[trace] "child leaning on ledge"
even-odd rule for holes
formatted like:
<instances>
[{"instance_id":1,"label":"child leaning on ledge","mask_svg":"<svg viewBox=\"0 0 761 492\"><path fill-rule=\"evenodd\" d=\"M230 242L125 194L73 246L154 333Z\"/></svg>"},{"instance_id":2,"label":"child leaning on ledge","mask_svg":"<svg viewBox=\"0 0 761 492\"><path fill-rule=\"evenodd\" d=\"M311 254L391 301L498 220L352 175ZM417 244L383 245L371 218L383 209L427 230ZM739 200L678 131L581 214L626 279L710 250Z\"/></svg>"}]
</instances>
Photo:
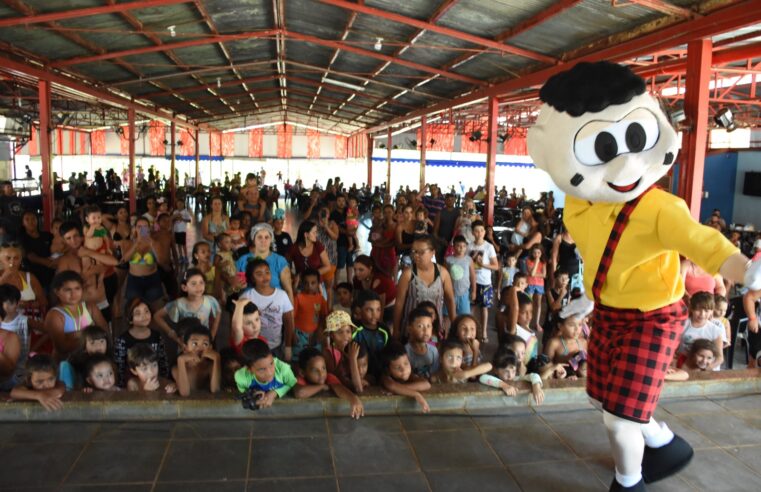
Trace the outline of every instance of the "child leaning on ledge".
<instances>
[{"instance_id":1,"label":"child leaning on ledge","mask_svg":"<svg viewBox=\"0 0 761 492\"><path fill-rule=\"evenodd\" d=\"M54 361L49 355L39 354L28 358L26 365L26 378L24 383L13 388L10 393L10 397L15 400L27 400L38 401L46 410L53 411L60 410L63 406L61 399L65 393L66 389L64 384L57 380L57 370Z\"/></svg>"},{"instance_id":2,"label":"child leaning on ledge","mask_svg":"<svg viewBox=\"0 0 761 492\"><path fill-rule=\"evenodd\" d=\"M156 391L161 390L169 394L175 393L177 389L176 385L171 381L165 378L160 377L159 372L159 357L155 350L148 344L144 343L139 343L128 350L127 361L130 372L132 376L127 383L127 391Z\"/></svg>"},{"instance_id":3,"label":"child leaning on ledge","mask_svg":"<svg viewBox=\"0 0 761 492\"><path fill-rule=\"evenodd\" d=\"M394 394L411 397L421 406L424 413L428 413L430 410L428 403L420 392L427 391L431 388L430 383L423 378L413 374L411 364L404 346L394 340L385 347L381 353L383 371L381 378L382 386L388 391Z\"/></svg>"},{"instance_id":4,"label":"child leaning on ledge","mask_svg":"<svg viewBox=\"0 0 761 492\"><path fill-rule=\"evenodd\" d=\"M522 376L518 374L521 362L517 354L511 349L506 346L503 346L498 349L493 358L492 369L491 373L481 375L479 379L479 383L489 386L501 389L508 396L515 396L518 390L514 384L521 381L530 382L532 394L537 405L541 405L544 399L541 377L535 373L529 373Z\"/></svg>"},{"instance_id":5,"label":"child leaning on ledge","mask_svg":"<svg viewBox=\"0 0 761 492\"><path fill-rule=\"evenodd\" d=\"M207 389L212 393L216 393L220 390L221 368L221 355L212 348L211 335L208 329L196 318L181 319L177 327L182 334L184 342L182 352L177 359L177 363L172 369L172 376L176 382L178 391L181 396L189 396L192 390Z\"/></svg>"},{"instance_id":6,"label":"child leaning on ledge","mask_svg":"<svg viewBox=\"0 0 761 492\"><path fill-rule=\"evenodd\" d=\"M489 363L482 363L472 367L463 368L464 356L464 345L456 339L449 339L444 342L441 347L441 361L440 368L431 378L432 383L446 384L449 383L465 383L470 379L484 374L490 371L493 366Z\"/></svg>"},{"instance_id":7,"label":"child leaning on ledge","mask_svg":"<svg viewBox=\"0 0 761 492\"><path fill-rule=\"evenodd\" d=\"M364 409L360 399L345 386L341 382L335 375L328 373L325 359L319 350L313 347L307 347L300 352L299 363L300 373L294 391L294 397L299 398L309 398L323 391L331 390L340 398L350 402L350 417L357 419L364 416Z\"/></svg>"},{"instance_id":8,"label":"child leaning on ledge","mask_svg":"<svg viewBox=\"0 0 761 492\"><path fill-rule=\"evenodd\" d=\"M259 394L255 401L258 408L271 407L276 398L284 396L298 383L290 365L274 357L266 342L256 339L246 341L242 348L244 366L235 372L235 382L240 393L245 393L250 390Z\"/></svg>"}]
</instances>

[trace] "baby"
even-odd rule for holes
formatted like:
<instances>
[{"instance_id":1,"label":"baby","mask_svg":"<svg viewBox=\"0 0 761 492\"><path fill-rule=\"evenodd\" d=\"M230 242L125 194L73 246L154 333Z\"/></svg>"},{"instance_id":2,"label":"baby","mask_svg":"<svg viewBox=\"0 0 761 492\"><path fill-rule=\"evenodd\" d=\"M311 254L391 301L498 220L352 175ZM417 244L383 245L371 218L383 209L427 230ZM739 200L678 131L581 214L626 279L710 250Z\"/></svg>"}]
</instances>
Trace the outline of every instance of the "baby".
<instances>
[{"instance_id":1,"label":"baby","mask_svg":"<svg viewBox=\"0 0 761 492\"><path fill-rule=\"evenodd\" d=\"M100 208L96 205L91 205L84 208L83 213L85 219L85 223L83 229L85 238L84 242L84 246L88 249L106 254L112 254L110 250L108 242L109 236L108 230L102 224L102 216Z\"/></svg>"},{"instance_id":2,"label":"baby","mask_svg":"<svg viewBox=\"0 0 761 492\"><path fill-rule=\"evenodd\" d=\"M120 391L121 389L116 384L116 379L115 366L112 360L107 356L103 354L97 354L88 358L85 364L85 379L86 385L82 391L89 394L95 390L102 391Z\"/></svg>"}]
</instances>

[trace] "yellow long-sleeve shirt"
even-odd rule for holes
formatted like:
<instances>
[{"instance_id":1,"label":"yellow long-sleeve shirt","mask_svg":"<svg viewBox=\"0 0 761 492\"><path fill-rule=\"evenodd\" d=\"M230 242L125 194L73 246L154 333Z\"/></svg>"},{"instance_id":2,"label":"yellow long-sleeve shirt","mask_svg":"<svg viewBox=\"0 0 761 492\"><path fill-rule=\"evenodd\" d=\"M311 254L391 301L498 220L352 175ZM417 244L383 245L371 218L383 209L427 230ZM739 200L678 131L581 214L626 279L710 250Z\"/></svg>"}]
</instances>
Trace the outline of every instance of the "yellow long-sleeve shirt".
<instances>
[{"instance_id":1,"label":"yellow long-sleeve shirt","mask_svg":"<svg viewBox=\"0 0 761 492\"><path fill-rule=\"evenodd\" d=\"M660 189L653 189L643 197L631 215L617 248L601 294L601 304L616 308L649 311L674 303L684 295L684 286L680 270L680 255L687 257L711 275L716 274L729 256L739 252L720 232L694 221L684 201L677 197ZM593 203L566 195L564 214L564 223L575 241L585 263L584 284L589 297L601 257L616 218L624 204Z\"/></svg>"}]
</instances>

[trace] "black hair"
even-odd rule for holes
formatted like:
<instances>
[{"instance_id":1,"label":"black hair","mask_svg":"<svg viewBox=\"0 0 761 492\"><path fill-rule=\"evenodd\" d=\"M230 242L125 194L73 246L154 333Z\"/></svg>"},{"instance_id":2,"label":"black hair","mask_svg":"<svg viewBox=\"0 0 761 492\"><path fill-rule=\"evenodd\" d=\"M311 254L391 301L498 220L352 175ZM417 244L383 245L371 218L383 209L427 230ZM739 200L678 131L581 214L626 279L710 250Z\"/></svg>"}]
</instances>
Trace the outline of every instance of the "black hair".
<instances>
[{"instance_id":1,"label":"black hair","mask_svg":"<svg viewBox=\"0 0 761 492\"><path fill-rule=\"evenodd\" d=\"M560 268L556 270L555 271L553 276L555 279L559 279L561 275L569 275L569 272L561 268Z\"/></svg>"},{"instance_id":2,"label":"black hair","mask_svg":"<svg viewBox=\"0 0 761 492\"><path fill-rule=\"evenodd\" d=\"M133 317L134 317L133 313L136 308L142 304L144 304L148 309L152 317L153 313L149 303L144 299L140 297L137 297L130 301L126 311L128 323L131 325L133 322Z\"/></svg>"},{"instance_id":3,"label":"black hair","mask_svg":"<svg viewBox=\"0 0 761 492\"><path fill-rule=\"evenodd\" d=\"M65 270L56 274L53 279L51 283L51 287L54 291L58 290L63 287L65 283L73 281L79 283L82 287L84 284L84 280L80 274L72 270Z\"/></svg>"},{"instance_id":4,"label":"black hair","mask_svg":"<svg viewBox=\"0 0 761 492\"><path fill-rule=\"evenodd\" d=\"M320 275L319 271L313 268L306 268L301 274L301 282L304 282L304 278L312 276L317 278L318 284L320 281Z\"/></svg>"},{"instance_id":5,"label":"black hair","mask_svg":"<svg viewBox=\"0 0 761 492\"><path fill-rule=\"evenodd\" d=\"M463 243L467 244L467 242L466 238L462 235L456 235L453 239L452 241L453 245L460 244L458 243Z\"/></svg>"},{"instance_id":6,"label":"black hair","mask_svg":"<svg viewBox=\"0 0 761 492\"><path fill-rule=\"evenodd\" d=\"M99 364L104 362L108 362L112 367L114 369L114 373L116 373L115 366L113 360L108 356L104 354L95 354L88 357L85 362L84 371L85 376L89 376L93 368Z\"/></svg>"},{"instance_id":7,"label":"black hair","mask_svg":"<svg viewBox=\"0 0 761 492\"><path fill-rule=\"evenodd\" d=\"M189 339L192 335L200 335L208 337L211 341L211 335L209 329L201 323L200 319L193 317L187 317L177 321L177 331L182 335L184 343L187 343Z\"/></svg>"},{"instance_id":8,"label":"black hair","mask_svg":"<svg viewBox=\"0 0 761 492\"><path fill-rule=\"evenodd\" d=\"M501 345L493 356L492 365L494 369L504 369L510 366L518 367L520 365L516 353L506 345Z\"/></svg>"},{"instance_id":9,"label":"black hair","mask_svg":"<svg viewBox=\"0 0 761 492\"><path fill-rule=\"evenodd\" d=\"M339 289L344 289L350 292L351 294L353 291L353 286L351 283L347 282L341 282L336 285L334 289L337 291Z\"/></svg>"},{"instance_id":10,"label":"black hair","mask_svg":"<svg viewBox=\"0 0 761 492\"><path fill-rule=\"evenodd\" d=\"M66 234L72 230L77 230L81 234L82 232L81 227L75 222L71 221L63 222L59 228L59 234L62 238Z\"/></svg>"},{"instance_id":11,"label":"black hair","mask_svg":"<svg viewBox=\"0 0 761 492\"><path fill-rule=\"evenodd\" d=\"M199 249L204 246L209 248L209 244L203 241L200 241L195 243L192 249L191 254L191 262L193 265L197 265L198 261L195 257L195 256L198 252Z\"/></svg>"},{"instance_id":12,"label":"black hair","mask_svg":"<svg viewBox=\"0 0 761 492\"><path fill-rule=\"evenodd\" d=\"M321 351L313 347L306 347L299 353L299 357L298 364L302 372L306 371L310 360L317 357L323 357Z\"/></svg>"},{"instance_id":13,"label":"black hair","mask_svg":"<svg viewBox=\"0 0 761 492\"><path fill-rule=\"evenodd\" d=\"M544 84L539 93L541 101L561 112L566 112L574 118L586 113L595 113L605 110L608 106L624 104L630 101L636 96L643 94L646 88L644 80L635 74L629 67L605 61L598 62L580 62L570 69L554 75Z\"/></svg>"},{"instance_id":14,"label":"black hair","mask_svg":"<svg viewBox=\"0 0 761 492\"><path fill-rule=\"evenodd\" d=\"M376 301L380 302L380 297L374 290L366 289L359 292L357 296L357 304L361 309L368 302Z\"/></svg>"},{"instance_id":15,"label":"black hair","mask_svg":"<svg viewBox=\"0 0 761 492\"><path fill-rule=\"evenodd\" d=\"M25 366L27 377L27 382L31 381L30 377L33 372L50 372L57 375L57 366L52 357L46 354L36 354L27 358Z\"/></svg>"},{"instance_id":16,"label":"black hair","mask_svg":"<svg viewBox=\"0 0 761 492\"><path fill-rule=\"evenodd\" d=\"M507 334L506 336L505 334L502 344L502 346L508 347L514 343L521 343L525 346L528 346L527 345L526 341L522 338L520 336L511 334Z\"/></svg>"},{"instance_id":17,"label":"black hair","mask_svg":"<svg viewBox=\"0 0 761 492\"><path fill-rule=\"evenodd\" d=\"M20 302L20 290L16 287L10 284L2 284L0 287L0 310L2 310L2 304L5 302L17 303ZM3 312L3 317L5 314Z\"/></svg>"},{"instance_id":18,"label":"black hair","mask_svg":"<svg viewBox=\"0 0 761 492\"><path fill-rule=\"evenodd\" d=\"M382 370L387 373L391 363L399 358L403 356L408 356L405 348L400 342L394 341L390 341L383 349L381 352Z\"/></svg>"},{"instance_id":19,"label":"black hair","mask_svg":"<svg viewBox=\"0 0 761 492\"><path fill-rule=\"evenodd\" d=\"M441 357L446 351L458 349L464 352L464 345L458 340L453 338L449 338L442 343L438 351Z\"/></svg>"},{"instance_id":20,"label":"black hair","mask_svg":"<svg viewBox=\"0 0 761 492\"><path fill-rule=\"evenodd\" d=\"M532 304L532 298L528 295L523 292L517 292L517 298L519 310L522 306L529 304Z\"/></svg>"},{"instance_id":21,"label":"black hair","mask_svg":"<svg viewBox=\"0 0 761 492\"><path fill-rule=\"evenodd\" d=\"M229 234L225 233L221 233L215 237L215 244L218 248L224 238L229 237L230 237Z\"/></svg>"},{"instance_id":22,"label":"black hair","mask_svg":"<svg viewBox=\"0 0 761 492\"><path fill-rule=\"evenodd\" d=\"M513 277L513 285L515 284L517 280L522 279L528 279L528 275L526 273L519 271L515 273Z\"/></svg>"},{"instance_id":23,"label":"black hair","mask_svg":"<svg viewBox=\"0 0 761 492\"><path fill-rule=\"evenodd\" d=\"M243 310L243 314L246 315L251 315L258 312L259 310L255 303L251 302L249 302L244 306Z\"/></svg>"},{"instance_id":24,"label":"black hair","mask_svg":"<svg viewBox=\"0 0 761 492\"><path fill-rule=\"evenodd\" d=\"M266 260L259 258L255 258L247 262L246 269L246 278L251 285L255 285L254 278L254 271L261 266L265 266L269 269L269 265Z\"/></svg>"},{"instance_id":25,"label":"black hair","mask_svg":"<svg viewBox=\"0 0 761 492\"><path fill-rule=\"evenodd\" d=\"M108 332L104 329L96 325L91 325L81 330L81 334L83 339L92 341L103 340L109 341L109 336Z\"/></svg>"},{"instance_id":26,"label":"black hair","mask_svg":"<svg viewBox=\"0 0 761 492\"><path fill-rule=\"evenodd\" d=\"M407 322L410 326L414 320L424 317L433 319L433 318L429 311L424 307L419 304L419 305L412 310L407 316Z\"/></svg>"},{"instance_id":27,"label":"black hair","mask_svg":"<svg viewBox=\"0 0 761 492\"><path fill-rule=\"evenodd\" d=\"M306 220L299 226L295 243L300 246L305 246L305 238L308 233L317 225L314 221Z\"/></svg>"},{"instance_id":28,"label":"black hair","mask_svg":"<svg viewBox=\"0 0 761 492\"><path fill-rule=\"evenodd\" d=\"M188 268L185 272L181 279L181 284L186 285L191 278L195 276L200 276L206 283L206 278L204 274L200 269L196 268Z\"/></svg>"},{"instance_id":29,"label":"black hair","mask_svg":"<svg viewBox=\"0 0 761 492\"><path fill-rule=\"evenodd\" d=\"M158 355L154 349L147 343L138 343L129 349L127 355L127 361L130 369L135 369L144 364L153 363L158 363Z\"/></svg>"},{"instance_id":30,"label":"black hair","mask_svg":"<svg viewBox=\"0 0 761 492\"><path fill-rule=\"evenodd\" d=\"M273 355L268 345L264 341L257 339L253 339L244 343L241 349L245 366L249 367L259 360L260 360Z\"/></svg>"},{"instance_id":31,"label":"black hair","mask_svg":"<svg viewBox=\"0 0 761 492\"><path fill-rule=\"evenodd\" d=\"M476 220L471 223L471 230L478 226L486 228L484 221L480 220Z\"/></svg>"}]
</instances>

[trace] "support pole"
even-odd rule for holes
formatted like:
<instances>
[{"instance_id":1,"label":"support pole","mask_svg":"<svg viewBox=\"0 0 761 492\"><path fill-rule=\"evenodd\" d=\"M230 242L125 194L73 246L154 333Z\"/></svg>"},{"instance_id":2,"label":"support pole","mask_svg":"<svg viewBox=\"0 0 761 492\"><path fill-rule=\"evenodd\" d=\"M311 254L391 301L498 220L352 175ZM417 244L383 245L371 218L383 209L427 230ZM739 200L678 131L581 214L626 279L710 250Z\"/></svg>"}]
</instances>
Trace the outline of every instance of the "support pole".
<instances>
[{"instance_id":1,"label":"support pole","mask_svg":"<svg viewBox=\"0 0 761 492\"><path fill-rule=\"evenodd\" d=\"M392 132L390 126L387 131L387 170L386 193L390 196L392 196L391 191L391 165L392 143Z\"/></svg>"},{"instance_id":2,"label":"support pole","mask_svg":"<svg viewBox=\"0 0 761 492\"><path fill-rule=\"evenodd\" d=\"M497 144L498 114L498 99L494 96L490 96L488 100L488 130L486 172L486 200L484 206L484 220L487 225L493 225L494 218L495 180Z\"/></svg>"},{"instance_id":3,"label":"support pole","mask_svg":"<svg viewBox=\"0 0 761 492\"><path fill-rule=\"evenodd\" d=\"M134 108L128 108L128 124L129 146L129 162L128 166L129 180L129 205L130 213L133 214L137 213L136 196L135 167L135 142L134 138L135 132L135 112Z\"/></svg>"},{"instance_id":4,"label":"support pole","mask_svg":"<svg viewBox=\"0 0 761 492\"><path fill-rule=\"evenodd\" d=\"M373 150L374 146L373 143L373 139L370 133L365 133L366 137L367 157L367 184L368 188L372 191L372 166Z\"/></svg>"},{"instance_id":5,"label":"support pole","mask_svg":"<svg viewBox=\"0 0 761 492\"><path fill-rule=\"evenodd\" d=\"M712 51L712 41L708 39L703 39L688 42L687 67L684 106L687 119L691 124L691 128L683 133L682 146L679 159L680 166L679 179L679 194L687 203L693 217L699 221L702 195L704 167L708 133L709 84L711 75Z\"/></svg>"},{"instance_id":6,"label":"support pole","mask_svg":"<svg viewBox=\"0 0 761 492\"><path fill-rule=\"evenodd\" d=\"M42 167L42 188L43 228L46 232L51 230L54 209L53 179L52 181L51 136L52 132L50 123L51 109L51 103L50 82L40 79L38 83L39 105L40 131L40 152Z\"/></svg>"},{"instance_id":7,"label":"support pole","mask_svg":"<svg viewBox=\"0 0 761 492\"><path fill-rule=\"evenodd\" d=\"M421 135L420 142L417 143L420 145L420 168L419 172L420 174L419 178L420 178L419 190L424 190L426 183L425 175L426 157L427 127L427 118L425 114L421 118Z\"/></svg>"},{"instance_id":8,"label":"support pole","mask_svg":"<svg viewBox=\"0 0 761 492\"><path fill-rule=\"evenodd\" d=\"M176 125L173 120L170 127L171 137L171 162L169 182L170 197L172 206L173 207L175 202L176 196L175 176L176 170Z\"/></svg>"},{"instance_id":9,"label":"support pole","mask_svg":"<svg viewBox=\"0 0 761 492\"><path fill-rule=\"evenodd\" d=\"M199 130L195 130L195 172L194 183L196 188L199 183L199 178L200 156L200 149Z\"/></svg>"}]
</instances>

